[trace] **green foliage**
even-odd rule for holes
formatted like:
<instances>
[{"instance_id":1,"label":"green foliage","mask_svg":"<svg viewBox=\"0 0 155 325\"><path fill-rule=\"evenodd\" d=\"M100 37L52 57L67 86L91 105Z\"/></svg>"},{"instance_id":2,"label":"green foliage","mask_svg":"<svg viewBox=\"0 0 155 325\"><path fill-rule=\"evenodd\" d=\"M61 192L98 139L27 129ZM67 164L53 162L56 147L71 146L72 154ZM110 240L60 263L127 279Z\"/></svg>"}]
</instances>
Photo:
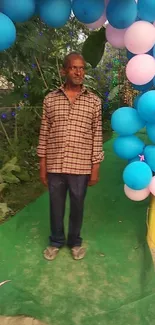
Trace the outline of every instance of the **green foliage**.
<instances>
[{"instance_id":1,"label":"green foliage","mask_svg":"<svg viewBox=\"0 0 155 325\"><path fill-rule=\"evenodd\" d=\"M87 63L91 64L92 68L94 68L98 65L102 58L104 53L105 45L106 41L105 34L105 29L104 27L97 31L93 31L86 40L83 45L82 52L83 55Z\"/></svg>"},{"instance_id":2,"label":"green foliage","mask_svg":"<svg viewBox=\"0 0 155 325\"><path fill-rule=\"evenodd\" d=\"M12 210L8 207L7 203L0 203L0 221L4 219L9 215Z\"/></svg>"}]
</instances>

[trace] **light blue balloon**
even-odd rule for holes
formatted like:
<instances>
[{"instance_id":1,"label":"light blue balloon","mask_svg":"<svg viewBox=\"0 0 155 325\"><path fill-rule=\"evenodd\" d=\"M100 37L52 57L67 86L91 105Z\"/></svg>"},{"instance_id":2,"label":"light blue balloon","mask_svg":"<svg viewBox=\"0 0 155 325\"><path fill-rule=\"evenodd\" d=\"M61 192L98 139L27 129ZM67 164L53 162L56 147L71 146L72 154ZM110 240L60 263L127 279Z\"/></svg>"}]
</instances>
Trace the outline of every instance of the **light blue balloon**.
<instances>
[{"instance_id":1,"label":"light blue balloon","mask_svg":"<svg viewBox=\"0 0 155 325\"><path fill-rule=\"evenodd\" d=\"M138 0L137 9L138 7L138 15L142 20L151 22L155 21L155 1L153 0Z\"/></svg>"},{"instance_id":2,"label":"light blue balloon","mask_svg":"<svg viewBox=\"0 0 155 325\"><path fill-rule=\"evenodd\" d=\"M125 170L124 168L123 176L123 180L126 185L130 188L134 190L141 190L145 188L150 184L152 177L152 172L149 166L144 162L133 162L126 166Z\"/></svg>"},{"instance_id":3,"label":"light blue balloon","mask_svg":"<svg viewBox=\"0 0 155 325\"><path fill-rule=\"evenodd\" d=\"M0 3L1 11L11 19L12 21L17 22L25 22L27 21L34 15L35 11L35 0L2 0Z\"/></svg>"},{"instance_id":4,"label":"light blue balloon","mask_svg":"<svg viewBox=\"0 0 155 325\"><path fill-rule=\"evenodd\" d=\"M113 144L113 148L116 155L123 159L127 160L132 159L142 153L145 146L144 142L137 137L133 135L131 136L120 136L117 138L115 140Z\"/></svg>"},{"instance_id":5,"label":"light blue balloon","mask_svg":"<svg viewBox=\"0 0 155 325\"><path fill-rule=\"evenodd\" d=\"M15 26L12 21L11 21L9 17L8 17L2 13L0 13L0 51L2 51L6 50L12 46L16 39L16 30Z\"/></svg>"},{"instance_id":6,"label":"light blue balloon","mask_svg":"<svg viewBox=\"0 0 155 325\"><path fill-rule=\"evenodd\" d=\"M71 12L71 0L47 0L42 2L41 2L38 7L39 12L41 20L49 26L55 28L59 28L64 26L67 22L70 16Z\"/></svg>"},{"instance_id":7,"label":"light blue balloon","mask_svg":"<svg viewBox=\"0 0 155 325\"><path fill-rule=\"evenodd\" d=\"M135 1L136 0L110 0L107 7L106 14L107 19L111 25L115 28L119 29L123 29L127 28L135 22L137 17L137 5Z\"/></svg>"},{"instance_id":8,"label":"light blue balloon","mask_svg":"<svg viewBox=\"0 0 155 325\"><path fill-rule=\"evenodd\" d=\"M155 143L155 124L152 124L148 123L147 122L146 127L147 134L150 140L154 143Z\"/></svg>"},{"instance_id":9,"label":"light blue balloon","mask_svg":"<svg viewBox=\"0 0 155 325\"><path fill-rule=\"evenodd\" d=\"M72 3L72 8L73 12L77 19L83 23L87 24L92 23L96 21L103 15L105 7L104 2L104 0L73 0Z\"/></svg>"},{"instance_id":10,"label":"light blue balloon","mask_svg":"<svg viewBox=\"0 0 155 325\"><path fill-rule=\"evenodd\" d=\"M155 45L152 50L153 54L152 52L152 55L155 59Z\"/></svg>"},{"instance_id":11,"label":"light blue balloon","mask_svg":"<svg viewBox=\"0 0 155 325\"><path fill-rule=\"evenodd\" d=\"M138 102L137 108L138 112L142 119L149 123L155 123L155 90L151 90L143 94L140 98Z\"/></svg>"},{"instance_id":12,"label":"light blue balloon","mask_svg":"<svg viewBox=\"0 0 155 325\"><path fill-rule=\"evenodd\" d=\"M133 105L135 109L137 109L138 103L139 100L142 95L143 94L140 94L134 98L134 105Z\"/></svg>"},{"instance_id":13,"label":"light blue balloon","mask_svg":"<svg viewBox=\"0 0 155 325\"><path fill-rule=\"evenodd\" d=\"M143 120L141 118L136 110L130 107L122 107L118 109L112 114L111 125L113 130L119 134L119 135L124 136L132 135L137 132L145 126L146 122Z\"/></svg>"},{"instance_id":14,"label":"light blue balloon","mask_svg":"<svg viewBox=\"0 0 155 325\"><path fill-rule=\"evenodd\" d=\"M153 172L155 172L155 146L153 145L149 145L145 147L144 152L145 160L146 162L150 167Z\"/></svg>"},{"instance_id":15,"label":"light blue balloon","mask_svg":"<svg viewBox=\"0 0 155 325\"><path fill-rule=\"evenodd\" d=\"M153 78L151 81L146 84L142 85L136 85L131 83L132 86L135 90L142 91L142 92L150 90L153 86Z\"/></svg>"}]
</instances>

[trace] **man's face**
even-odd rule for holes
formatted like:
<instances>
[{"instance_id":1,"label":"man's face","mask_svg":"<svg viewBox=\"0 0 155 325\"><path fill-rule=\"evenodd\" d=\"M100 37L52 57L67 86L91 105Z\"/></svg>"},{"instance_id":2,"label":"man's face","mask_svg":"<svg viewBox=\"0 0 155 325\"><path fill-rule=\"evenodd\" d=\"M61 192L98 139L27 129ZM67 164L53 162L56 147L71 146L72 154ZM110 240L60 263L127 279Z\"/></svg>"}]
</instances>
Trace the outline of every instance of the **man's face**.
<instances>
[{"instance_id":1,"label":"man's face","mask_svg":"<svg viewBox=\"0 0 155 325\"><path fill-rule=\"evenodd\" d=\"M85 63L81 56L71 56L67 64L67 66L64 70L66 78L66 81L72 84L73 85L82 85L84 80L85 72Z\"/></svg>"}]
</instances>

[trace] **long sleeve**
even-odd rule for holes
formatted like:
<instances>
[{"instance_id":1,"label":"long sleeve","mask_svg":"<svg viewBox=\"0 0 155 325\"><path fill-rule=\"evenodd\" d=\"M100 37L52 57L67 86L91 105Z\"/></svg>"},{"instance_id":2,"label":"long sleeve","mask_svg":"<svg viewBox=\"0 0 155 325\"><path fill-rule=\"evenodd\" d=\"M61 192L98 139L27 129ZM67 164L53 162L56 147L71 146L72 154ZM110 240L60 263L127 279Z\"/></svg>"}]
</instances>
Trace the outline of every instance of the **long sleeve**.
<instances>
[{"instance_id":1,"label":"long sleeve","mask_svg":"<svg viewBox=\"0 0 155 325\"><path fill-rule=\"evenodd\" d=\"M46 99L45 97L43 104L43 113L41 123L39 139L39 144L37 148L37 155L41 158L42 158L46 157L47 143L47 141L49 133L49 129L50 129L48 120L47 111Z\"/></svg>"},{"instance_id":2,"label":"long sleeve","mask_svg":"<svg viewBox=\"0 0 155 325\"><path fill-rule=\"evenodd\" d=\"M102 162L104 160L103 143L102 125L102 112L101 101L98 99L95 105L94 115L93 120L93 150L92 159L92 163L95 164Z\"/></svg>"}]
</instances>

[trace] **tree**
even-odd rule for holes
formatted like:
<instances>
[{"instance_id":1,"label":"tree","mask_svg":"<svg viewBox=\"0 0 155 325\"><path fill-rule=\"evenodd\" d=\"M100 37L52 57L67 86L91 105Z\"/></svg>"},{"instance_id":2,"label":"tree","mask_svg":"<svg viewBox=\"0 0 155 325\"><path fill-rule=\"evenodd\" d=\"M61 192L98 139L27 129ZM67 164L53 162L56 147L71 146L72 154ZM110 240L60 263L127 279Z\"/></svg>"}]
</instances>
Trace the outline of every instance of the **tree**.
<instances>
[{"instance_id":1,"label":"tree","mask_svg":"<svg viewBox=\"0 0 155 325\"><path fill-rule=\"evenodd\" d=\"M24 99L25 103L32 106L37 105L41 105L44 96L50 89L54 89L61 83L61 79L59 71L59 67L65 54L66 54L71 50L81 51L83 41L89 33L89 30L72 16L64 28L58 29L49 28L47 25L40 21L39 17L34 17L33 19L23 24L16 24L17 32L17 40L13 47L4 52L0 53L1 71L1 75L5 76L8 81L12 83L13 87L9 97L8 95L1 98L1 106L5 105L6 106L16 105Z\"/></svg>"}]
</instances>

